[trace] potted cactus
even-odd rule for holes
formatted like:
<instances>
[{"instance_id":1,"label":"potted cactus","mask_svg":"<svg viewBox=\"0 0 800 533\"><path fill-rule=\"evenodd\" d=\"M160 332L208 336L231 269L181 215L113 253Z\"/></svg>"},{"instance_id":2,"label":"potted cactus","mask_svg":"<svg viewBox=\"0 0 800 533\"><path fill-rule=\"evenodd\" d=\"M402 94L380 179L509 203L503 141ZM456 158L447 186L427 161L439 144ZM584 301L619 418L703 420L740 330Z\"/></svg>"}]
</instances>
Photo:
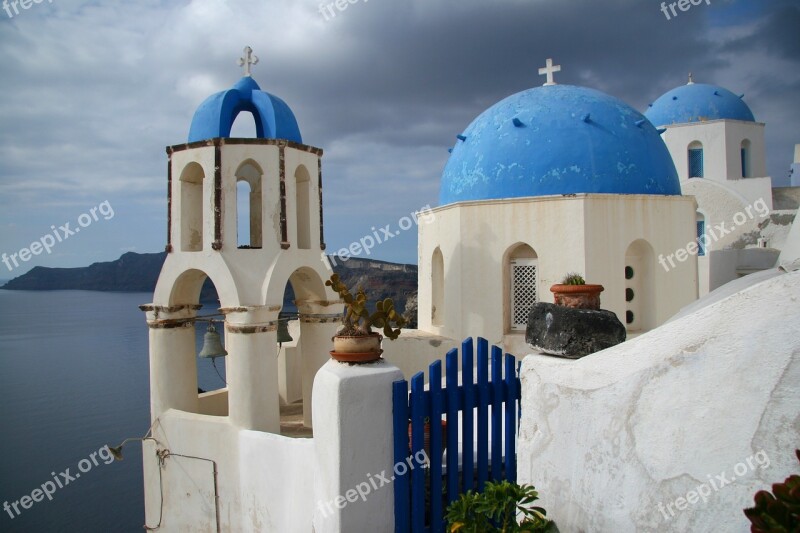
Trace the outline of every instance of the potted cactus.
<instances>
[{"instance_id":1,"label":"potted cactus","mask_svg":"<svg viewBox=\"0 0 800 533\"><path fill-rule=\"evenodd\" d=\"M336 361L351 363L366 363L379 360L382 353L381 342L384 336L393 341L400 335L401 329L407 322L395 309L393 301L389 298L377 302L375 311L370 313L367 307L367 298L362 288L358 288L354 296L335 273L325 284L338 293L345 305L345 309L342 326L332 340L334 349L329 353ZM377 328L382 328L383 335L372 331L373 326Z\"/></svg>"},{"instance_id":2,"label":"potted cactus","mask_svg":"<svg viewBox=\"0 0 800 533\"><path fill-rule=\"evenodd\" d=\"M600 293L604 291L603 285L587 284L582 276L576 273L568 273L562 280L560 284L553 285L550 289L554 294L554 304L579 309L587 309L600 310Z\"/></svg>"}]
</instances>

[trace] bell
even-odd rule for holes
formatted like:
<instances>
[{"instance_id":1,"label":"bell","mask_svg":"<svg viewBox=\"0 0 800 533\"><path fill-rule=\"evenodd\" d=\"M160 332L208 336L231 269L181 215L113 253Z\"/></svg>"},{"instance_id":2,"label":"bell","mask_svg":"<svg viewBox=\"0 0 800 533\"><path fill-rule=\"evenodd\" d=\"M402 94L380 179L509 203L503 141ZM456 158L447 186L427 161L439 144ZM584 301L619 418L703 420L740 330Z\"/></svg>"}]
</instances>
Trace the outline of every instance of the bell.
<instances>
[{"instance_id":1,"label":"bell","mask_svg":"<svg viewBox=\"0 0 800 533\"><path fill-rule=\"evenodd\" d=\"M204 343L201 352L199 353L199 357L204 358L210 358L223 357L228 355L221 342L220 336L213 324L214 323L209 323L208 329L204 336Z\"/></svg>"},{"instance_id":2,"label":"bell","mask_svg":"<svg viewBox=\"0 0 800 533\"><path fill-rule=\"evenodd\" d=\"M280 345L285 342L289 342L294 341L290 334L288 330L288 324L289 318L279 319L278 323L277 336L277 340Z\"/></svg>"}]
</instances>

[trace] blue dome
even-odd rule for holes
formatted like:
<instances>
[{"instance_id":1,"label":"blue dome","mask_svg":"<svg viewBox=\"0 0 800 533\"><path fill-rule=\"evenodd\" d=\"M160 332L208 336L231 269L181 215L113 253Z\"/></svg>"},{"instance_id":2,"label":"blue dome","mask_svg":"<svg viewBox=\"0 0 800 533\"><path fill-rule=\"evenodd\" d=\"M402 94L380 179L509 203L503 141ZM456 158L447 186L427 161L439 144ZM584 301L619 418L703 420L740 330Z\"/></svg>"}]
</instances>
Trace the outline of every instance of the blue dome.
<instances>
[{"instance_id":1,"label":"blue dome","mask_svg":"<svg viewBox=\"0 0 800 533\"><path fill-rule=\"evenodd\" d=\"M667 126L673 124L698 122L711 120L728 119L755 122L753 113L740 97L724 88L707 84L691 83L671 90L656 100L644 114L655 126Z\"/></svg>"},{"instance_id":2,"label":"blue dome","mask_svg":"<svg viewBox=\"0 0 800 533\"><path fill-rule=\"evenodd\" d=\"M441 179L440 205L463 201L583 193L681 195L679 179L672 159L657 130L644 116L620 100L592 89L566 85L552 85L527 90L508 97L481 114L459 137Z\"/></svg>"},{"instance_id":3,"label":"blue dome","mask_svg":"<svg viewBox=\"0 0 800 533\"><path fill-rule=\"evenodd\" d=\"M295 116L287 104L279 98L261 90L258 85L250 76L244 77L231 89L212 95L199 106L193 118L189 135L189 143L219 137L226 138L230 136L230 132L237 115L243 111L250 111L255 119L258 138L286 139L302 144L302 138Z\"/></svg>"}]
</instances>

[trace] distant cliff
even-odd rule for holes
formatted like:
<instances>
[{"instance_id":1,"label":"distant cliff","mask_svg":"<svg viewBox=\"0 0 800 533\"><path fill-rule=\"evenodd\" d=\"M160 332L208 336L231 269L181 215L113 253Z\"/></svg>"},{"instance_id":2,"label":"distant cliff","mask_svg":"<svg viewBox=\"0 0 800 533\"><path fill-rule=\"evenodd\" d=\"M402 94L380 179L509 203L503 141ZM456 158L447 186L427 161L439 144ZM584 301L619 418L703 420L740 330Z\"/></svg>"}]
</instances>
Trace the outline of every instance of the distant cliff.
<instances>
[{"instance_id":1,"label":"distant cliff","mask_svg":"<svg viewBox=\"0 0 800 533\"><path fill-rule=\"evenodd\" d=\"M8 290L32 290L37 291L60 290L79 290L125 292L153 292L167 253L140 254L129 252L114 261L93 264L87 267L69 268L58 268L36 267L27 273L10 281L0 288ZM354 258L344 261L337 257L332 257L331 263L344 282L351 288L362 286L371 301L391 297L398 311L404 312L406 299L417 292L417 266ZM201 301L212 302L216 300L216 293L208 281L201 295ZM294 298L290 286L284 300L289 303Z\"/></svg>"},{"instance_id":2,"label":"distant cliff","mask_svg":"<svg viewBox=\"0 0 800 533\"><path fill-rule=\"evenodd\" d=\"M92 264L88 267L66 268L35 267L27 273L8 282L1 288L9 290L76 290L134 292L152 292L154 288L163 263L166 257L165 253L140 254L128 252L115 261Z\"/></svg>"}]
</instances>

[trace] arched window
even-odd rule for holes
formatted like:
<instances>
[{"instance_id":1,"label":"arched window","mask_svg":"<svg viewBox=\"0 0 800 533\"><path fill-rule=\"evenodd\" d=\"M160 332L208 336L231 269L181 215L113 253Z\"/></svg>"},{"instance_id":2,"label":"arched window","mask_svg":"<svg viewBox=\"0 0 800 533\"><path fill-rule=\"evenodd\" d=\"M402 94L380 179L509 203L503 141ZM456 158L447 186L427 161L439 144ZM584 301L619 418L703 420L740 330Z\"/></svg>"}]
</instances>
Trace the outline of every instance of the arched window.
<instances>
[{"instance_id":1,"label":"arched window","mask_svg":"<svg viewBox=\"0 0 800 533\"><path fill-rule=\"evenodd\" d=\"M746 178L751 177L750 162L750 148L751 144L749 140L746 139L742 141L740 153L741 155L741 160L742 178Z\"/></svg>"},{"instance_id":2,"label":"arched window","mask_svg":"<svg viewBox=\"0 0 800 533\"><path fill-rule=\"evenodd\" d=\"M510 249L506 254L505 276L508 298L505 306L506 314L506 326L508 331L522 331L526 329L528 316L534 303L538 302L538 257L534 249L526 244L518 244Z\"/></svg>"},{"instance_id":3,"label":"arched window","mask_svg":"<svg viewBox=\"0 0 800 533\"><path fill-rule=\"evenodd\" d=\"M440 326L444 324L445 312L444 260L441 250L437 247L433 254L431 264L431 270L432 276L431 283L432 299L431 316L433 325Z\"/></svg>"},{"instance_id":4,"label":"arched window","mask_svg":"<svg viewBox=\"0 0 800 533\"><path fill-rule=\"evenodd\" d=\"M195 161L185 167L180 177L180 233L181 251L199 251L203 250L203 184L205 175L201 166Z\"/></svg>"},{"instance_id":5,"label":"arched window","mask_svg":"<svg viewBox=\"0 0 800 533\"><path fill-rule=\"evenodd\" d=\"M310 208L311 190L311 184L309 172L304 166L300 166L295 173L296 197L296 209L297 247L300 249L311 249L311 212Z\"/></svg>"},{"instance_id":6,"label":"arched window","mask_svg":"<svg viewBox=\"0 0 800 533\"><path fill-rule=\"evenodd\" d=\"M689 178L704 178L704 162L703 147L702 143L695 141L690 144L688 148L688 162Z\"/></svg>"},{"instance_id":7,"label":"arched window","mask_svg":"<svg viewBox=\"0 0 800 533\"><path fill-rule=\"evenodd\" d=\"M262 170L255 162L248 160L240 165L236 172L237 188L237 243L239 248L261 249L263 244L262 237L263 208L262 191Z\"/></svg>"}]
</instances>

